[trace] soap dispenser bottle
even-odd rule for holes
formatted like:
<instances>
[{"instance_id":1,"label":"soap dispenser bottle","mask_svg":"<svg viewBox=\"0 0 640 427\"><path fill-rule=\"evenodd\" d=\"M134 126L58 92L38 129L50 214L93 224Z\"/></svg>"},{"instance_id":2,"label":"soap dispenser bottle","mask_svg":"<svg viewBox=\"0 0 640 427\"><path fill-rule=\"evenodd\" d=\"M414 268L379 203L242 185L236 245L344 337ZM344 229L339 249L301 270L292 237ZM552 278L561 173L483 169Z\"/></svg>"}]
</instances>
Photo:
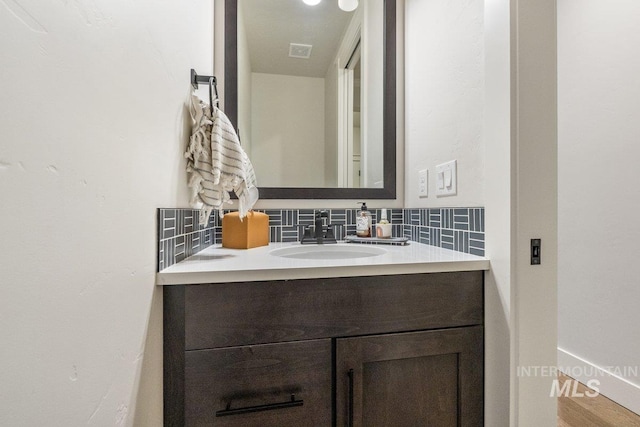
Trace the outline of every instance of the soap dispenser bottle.
<instances>
[{"instance_id":1,"label":"soap dispenser bottle","mask_svg":"<svg viewBox=\"0 0 640 427\"><path fill-rule=\"evenodd\" d=\"M372 227L372 218L371 214L368 209L365 202L362 202L361 210L357 212L356 225L356 235L359 237L371 237L372 235L371 231Z\"/></svg>"}]
</instances>

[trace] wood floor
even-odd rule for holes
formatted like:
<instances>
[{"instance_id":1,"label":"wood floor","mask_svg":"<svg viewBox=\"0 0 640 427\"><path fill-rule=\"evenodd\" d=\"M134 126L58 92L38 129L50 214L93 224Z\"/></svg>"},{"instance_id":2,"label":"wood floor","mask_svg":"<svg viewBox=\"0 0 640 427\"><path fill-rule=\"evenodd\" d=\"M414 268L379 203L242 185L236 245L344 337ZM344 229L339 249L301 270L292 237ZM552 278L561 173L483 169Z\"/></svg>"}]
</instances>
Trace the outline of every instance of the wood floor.
<instances>
[{"instance_id":1,"label":"wood floor","mask_svg":"<svg viewBox=\"0 0 640 427\"><path fill-rule=\"evenodd\" d=\"M568 397L562 396L558 398L558 427L640 427L640 416L632 412L601 395L594 397L587 397L586 395L582 397ZM583 394L591 389L582 384L579 384L577 390ZM565 381L574 379L567 376L562 375L559 377L561 388Z\"/></svg>"}]
</instances>

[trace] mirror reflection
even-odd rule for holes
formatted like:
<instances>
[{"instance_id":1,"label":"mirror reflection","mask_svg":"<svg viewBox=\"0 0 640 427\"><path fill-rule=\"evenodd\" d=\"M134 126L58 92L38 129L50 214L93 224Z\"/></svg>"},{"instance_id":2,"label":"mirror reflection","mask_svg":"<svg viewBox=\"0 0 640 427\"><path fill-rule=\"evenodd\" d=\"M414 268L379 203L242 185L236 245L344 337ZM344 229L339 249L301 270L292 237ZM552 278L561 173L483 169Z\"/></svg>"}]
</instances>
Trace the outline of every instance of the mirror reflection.
<instances>
[{"instance_id":1,"label":"mirror reflection","mask_svg":"<svg viewBox=\"0 0 640 427\"><path fill-rule=\"evenodd\" d=\"M360 3L356 9L350 12L340 9L338 0L323 0L313 6L309 0L238 0L237 11L237 125L242 144L254 166L260 187L361 188L385 188L383 168L384 25L384 0L371 0L339 3Z\"/></svg>"}]
</instances>

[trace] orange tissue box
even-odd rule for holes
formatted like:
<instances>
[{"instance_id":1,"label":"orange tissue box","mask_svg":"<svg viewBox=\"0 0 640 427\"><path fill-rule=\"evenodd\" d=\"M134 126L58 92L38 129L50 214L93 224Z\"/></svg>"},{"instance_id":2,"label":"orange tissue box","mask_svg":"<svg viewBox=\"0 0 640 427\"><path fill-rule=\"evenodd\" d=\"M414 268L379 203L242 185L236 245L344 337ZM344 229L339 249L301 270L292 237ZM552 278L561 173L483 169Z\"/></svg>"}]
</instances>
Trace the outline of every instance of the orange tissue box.
<instances>
[{"instance_id":1,"label":"orange tissue box","mask_svg":"<svg viewBox=\"0 0 640 427\"><path fill-rule=\"evenodd\" d=\"M250 211L241 221L238 212L226 213L222 219L222 246L226 248L241 249L246 249L269 245L269 216L263 213Z\"/></svg>"}]
</instances>

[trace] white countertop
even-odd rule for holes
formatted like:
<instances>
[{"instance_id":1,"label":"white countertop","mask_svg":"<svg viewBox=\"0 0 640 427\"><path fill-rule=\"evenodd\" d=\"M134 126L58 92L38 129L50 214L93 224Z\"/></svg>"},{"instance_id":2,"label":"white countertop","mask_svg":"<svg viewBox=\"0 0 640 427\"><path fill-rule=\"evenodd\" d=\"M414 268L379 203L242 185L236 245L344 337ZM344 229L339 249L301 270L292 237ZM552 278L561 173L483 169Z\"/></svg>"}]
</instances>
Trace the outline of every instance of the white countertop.
<instances>
[{"instance_id":1,"label":"white countertop","mask_svg":"<svg viewBox=\"0 0 640 427\"><path fill-rule=\"evenodd\" d=\"M483 270L489 269L489 260L486 258L413 242L406 246L376 245L377 248L384 249L385 253L372 257L341 259L294 259L271 255L271 251L281 248L301 246L297 241L293 243L272 243L266 246L244 250L228 249L216 244L156 274L157 285L174 285L298 279L425 273ZM355 246L355 243L337 245Z\"/></svg>"}]
</instances>

